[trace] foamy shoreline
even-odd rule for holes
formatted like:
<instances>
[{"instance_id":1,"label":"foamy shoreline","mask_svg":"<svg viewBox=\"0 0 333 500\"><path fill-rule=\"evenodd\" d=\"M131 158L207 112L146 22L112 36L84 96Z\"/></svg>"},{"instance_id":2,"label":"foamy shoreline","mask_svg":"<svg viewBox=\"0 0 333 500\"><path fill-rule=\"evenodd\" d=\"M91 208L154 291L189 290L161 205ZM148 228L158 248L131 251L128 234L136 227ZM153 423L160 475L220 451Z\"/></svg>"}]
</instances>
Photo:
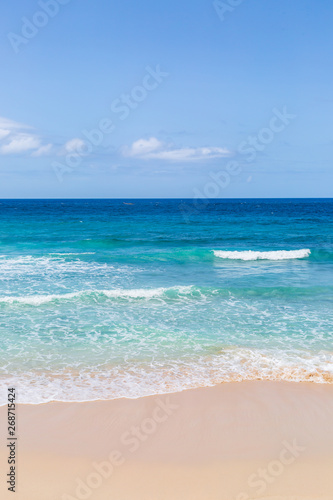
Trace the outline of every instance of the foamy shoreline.
<instances>
[{"instance_id":1,"label":"foamy shoreline","mask_svg":"<svg viewBox=\"0 0 333 500\"><path fill-rule=\"evenodd\" d=\"M229 384L256 381L310 383L329 385L333 384L333 357L331 352L311 353L303 352L289 352L287 356L277 349L273 351L228 346L210 355L193 357L189 355L178 360L168 360L152 362L140 361L130 363L129 361L115 364L110 363L98 369L92 366L85 369L76 367L59 368L51 366L48 371L39 369L36 359L36 368L26 373L18 373L0 377L0 406L7 403L6 396L7 387L16 387L18 395L18 401L22 404L43 404L49 402L80 402L116 400L120 398L135 399L143 397L167 394L206 387L213 387L220 384Z\"/></svg>"}]
</instances>

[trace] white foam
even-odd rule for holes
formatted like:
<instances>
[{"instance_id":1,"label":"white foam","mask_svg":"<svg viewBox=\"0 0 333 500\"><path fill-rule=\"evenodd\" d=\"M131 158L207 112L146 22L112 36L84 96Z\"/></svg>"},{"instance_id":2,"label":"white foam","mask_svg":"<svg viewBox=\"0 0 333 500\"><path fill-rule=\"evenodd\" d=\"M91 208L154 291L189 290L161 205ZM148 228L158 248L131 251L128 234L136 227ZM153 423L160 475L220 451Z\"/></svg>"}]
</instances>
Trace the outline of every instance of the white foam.
<instances>
[{"instance_id":1,"label":"white foam","mask_svg":"<svg viewBox=\"0 0 333 500\"><path fill-rule=\"evenodd\" d=\"M181 357L171 360L156 360L147 363L135 361L89 368L71 367L63 369L29 371L18 374L11 372L0 377L0 405L7 404L6 395L7 387L16 386L18 390L18 401L22 403L37 404L52 401L90 401L98 399L135 398L144 396L174 392L192 388L215 385L224 382L251 380L281 380L298 382L333 383L333 357L331 353L286 352L235 347L228 347L213 355Z\"/></svg>"},{"instance_id":2,"label":"white foam","mask_svg":"<svg viewBox=\"0 0 333 500\"><path fill-rule=\"evenodd\" d=\"M16 296L0 296L0 303L4 303L13 304L18 303L37 306L57 300L70 300L81 296L98 295L103 295L109 298L126 298L133 299L137 298L148 299L157 298L162 296L167 292L173 292L183 294L192 293L193 287L191 286L180 286L176 287L164 288L163 287L152 289L124 289L102 290L88 290L63 294L36 295Z\"/></svg>"},{"instance_id":3,"label":"white foam","mask_svg":"<svg viewBox=\"0 0 333 500\"><path fill-rule=\"evenodd\" d=\"M110 298L150 298L159 297L163 295L167 290L167 288L161 288L154 289L123 289L107 290L103 290L103 294Z\"/></svg>"},{"instance_id":4,"label":"white foam","mask_svg":"<svg viewBox=\"0 0 333 500\"><path fill-rule=\"evenodd\" d=\"M69 299L79 296L82 292L76 292L78 293L72 292L74 293L62 294L41 295L21 296L12 296L0 297L0 303L10 303L8 304L20 303L30 305L38 306L42 304L50 302L54 300Z\"/></svg>"},{"instance_id":5,"label":"white foam","mask_svg":"<svg viewBox=\"0 0 333 500\"><path fill-rule=\"evenodd\" d=\"M48 254L52 256L54 255L59 256L69 256L73 255L77 256L84 255L93 255L97 252L59 252L55 253Z\"/></svg>"},{"instance_id":6,"label":"white foam","mask_svg":"<svg viewBox=\"0 0 333 500\"><path fill-rule=\"evenodd\" d=\"M221 258L225 259L240 260L248 261L261 260L277 260L298 259L308 257L311 253L310 249L301 249L299 250L289 250L267 251L254 251L250 250L246 251L231 251L213 250L215 256Z\"/></svg>"},{"instance_id":7,"label":"white foam","mask_svg":"<svg viewBox=\"0 0 333 500\"><path fill-rule=\"evenodd\" d=\"M166 292L170 291L174 291L178 293L186 294L191 292L193 288L192 286L180 286L167 288L162 287L154 289L123 289L107 290L103 290L103 294L110 298L114 297L125 298L155 298L163 296Z\"/></svg>"},{"instance_id":8,"label":"white foam","mask_svg":"<svg viewBox=\"0 0 333 500\"><path fill-rule=\"evenodd\" d=\"M66 260L64 255L51 255L47 257L44 256L40 257L27 256L21 257L11 257L3 256L0 262L0 275L6 278L13 277L19 275L42 275L46 273L48 276L57 274L56 275L73 272L82 274L91 271L96 272L100 271L103 272L106 268L110 269L114 268L110 265L95 263L89 263L79 259L69 260L71 261Z\"/></svg>"}]
</instances>

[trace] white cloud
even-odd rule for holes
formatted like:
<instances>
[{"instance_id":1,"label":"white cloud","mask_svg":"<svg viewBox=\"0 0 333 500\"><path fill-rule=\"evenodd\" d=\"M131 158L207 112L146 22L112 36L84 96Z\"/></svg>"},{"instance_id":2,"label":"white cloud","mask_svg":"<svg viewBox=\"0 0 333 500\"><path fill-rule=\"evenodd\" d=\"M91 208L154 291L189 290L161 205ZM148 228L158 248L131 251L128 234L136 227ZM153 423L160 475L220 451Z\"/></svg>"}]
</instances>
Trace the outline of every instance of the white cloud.
<instances>
[{"instance_id":1,"label":"white cloud","mask_svg":"<svg viewBox=\"0 0 333 500\"><path fill-rule=\"evenodd\" d=\"M151 154L156 151L162 149L163 143L157 139L153 137L147 140L141 139L134 142L131 146L127 151L127 156L140 156L147 155Z\"/></svg>"},{"instance_id":2,"label":"white cloud","mask_svg":"<svg viewBox=\"0 0 333 500\"><path fill-rule=\"evenodd\" d=\"M82 149L85 145L85 143L82 139L78 138L74 138L70 140L64 145L64 148L66 153L79 152L78 150ZM82 154L81 151L80 154Z\"/></svg>"},{"instance_id":3,"label":"white cloud","mask_svg":"<svg viewBox=\"0 0 333 500\"><path fill-rule=\"evenodd\" d=\"M3 117L0 117L0 128L3 129L16 130L22 130L31 129L31 127L17 122L11 120Z\"/></svg>"},{"instance_id":4,"label":"white cloud","mask_svg":"<svg viewBox=\"0 0 333 500\"><path fill-rule=\"evenodd\" d=\"M23 154L29 152L33 156L40 156L49 152L52 146L51 144L43 145L40 137L37 135L29 131L32 127L13 121L3 117L0 117L0 154L4 155L11 154Z\"/></svg>"},{"instance_id":5,"label":"white cloud","mask_svg":"<svg viewBox=\"0 0 333 500\"><path fill-rule=\"evenodd\" d=\"M146 159L153 159L180 162L197 161L230 156L231 152L225 148L217 147L208 147L192 148L188 147L180 148L176 148L171 145L167 145L156 138L152 137L148 139L140 139L136 141L129 147L123 148L123 155L127 157Z\"/></svg>"},{"instance_id":6,"label":"white cloud","mask_svg":"<svg viewBox=\"0 0 333 500\"><path fill-rule=\"evenodd\" d=\"M43 146L42 146L37 150L33 152L31 156L37 157L46 155L50 153L52 149L53 145L52 144L48 144Z\"/></svg>"},{"instance_id":7,"label":"white cloud","mask_svg":"<svg viewBox=\"0 0 333 500\"><path fill-rule=\"evenodd\" d=\"M11 138L8 143L2 146L1 149L2 154L8 154L19 153L35 149L40 147L40 142L38 138L34 136L20 133Z\"/></svg>"},{"instance_id":8,"label":"white cloud","mask_svg":"<svg viewBox=\"0 0 333 500\"><path fill-rule=\"evenodd\" d=\"M4 138L5 137L10 134L10 130L6 129L0 128L0 140Z\"/></svg>"}]
</instances>

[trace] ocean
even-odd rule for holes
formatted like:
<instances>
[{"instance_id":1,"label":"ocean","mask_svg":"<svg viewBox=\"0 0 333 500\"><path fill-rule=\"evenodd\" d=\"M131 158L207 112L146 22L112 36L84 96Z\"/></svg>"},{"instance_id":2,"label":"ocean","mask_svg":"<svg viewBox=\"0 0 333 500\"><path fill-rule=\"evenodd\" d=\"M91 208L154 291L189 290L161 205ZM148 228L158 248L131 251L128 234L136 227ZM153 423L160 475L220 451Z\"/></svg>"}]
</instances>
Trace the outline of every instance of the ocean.
<instances>
[{"instance_id":1,"label":"ocean","mask_svg":"<svg viewBox=\"0 0 333 500\"><path fill-rule=\"evenodd\" d=\"M7 402L7 387L16 387L19 402L78 401L143 396L226 382L259 379L333 383L333 199L273 199L211 200L201 204L190 200L0 200L0 369L1 405Z\"/></svg>"}]
</instances>

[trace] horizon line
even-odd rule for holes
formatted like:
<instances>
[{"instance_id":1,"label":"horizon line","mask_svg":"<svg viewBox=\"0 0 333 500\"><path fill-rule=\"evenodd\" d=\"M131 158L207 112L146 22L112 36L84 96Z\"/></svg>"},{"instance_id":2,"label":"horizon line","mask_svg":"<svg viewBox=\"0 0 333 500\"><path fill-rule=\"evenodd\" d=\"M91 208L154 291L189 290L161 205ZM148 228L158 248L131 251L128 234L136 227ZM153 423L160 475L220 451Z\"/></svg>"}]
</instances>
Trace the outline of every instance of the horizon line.
<instances>
[{"instance_id":1,"label":"horizon line","mask_svg":"<svg viewBox=\"0 0 333 500\"><path fill-rule=\"evenodd\" d=\"M331 197L291 197L245 197L211 198L202 198L180 197L139 197L141 198L133 197L112 197L108 198L104 197L66 197L64 198L60 197L38 198L40 197L33 198L35 197L27 198L23 197L13 198L0 198L0 201L28 201L26 200L35 201L70 200L115 200L113 201L122 200L135 200L139 201L150 200L199 200L216 201L239 200L333 200L333 196Z\"/></svg>"}]
</instances>

